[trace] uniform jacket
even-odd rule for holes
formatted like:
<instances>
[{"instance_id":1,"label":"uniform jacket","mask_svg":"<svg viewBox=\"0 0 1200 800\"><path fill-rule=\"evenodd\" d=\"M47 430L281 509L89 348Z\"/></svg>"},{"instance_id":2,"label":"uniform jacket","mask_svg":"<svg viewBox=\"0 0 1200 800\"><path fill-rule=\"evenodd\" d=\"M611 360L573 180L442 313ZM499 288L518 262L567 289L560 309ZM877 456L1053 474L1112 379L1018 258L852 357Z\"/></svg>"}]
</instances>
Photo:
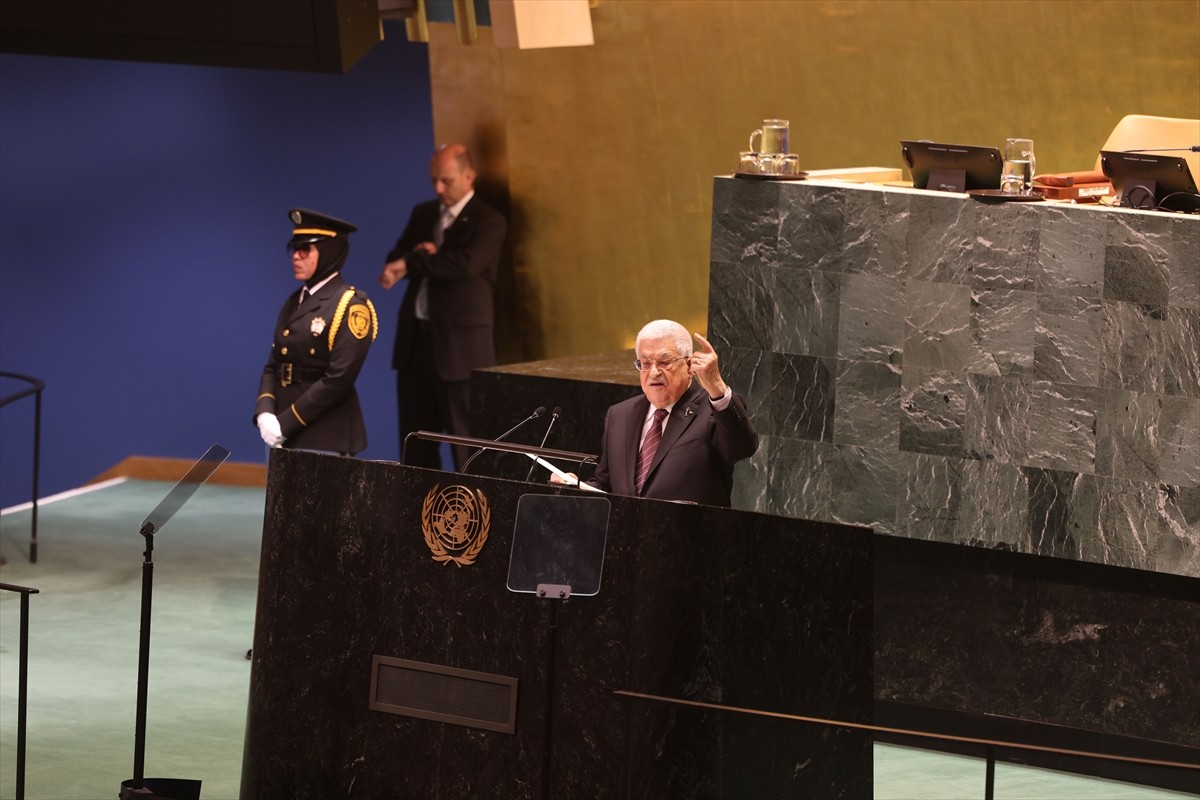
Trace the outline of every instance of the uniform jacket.
<instances>
[{"instance_id":1,"label":"uniform jacket","mask_svg":"<svg viewBox=\"0 0 1200 800\"><path fill-rule=\"evenodd\" d=\"M676 403L668 419L642 493L643 497L730 507L734 463L755 454L758 444L758 436L741 397L735 393L725 411L715 411L704 388L694 383ZM593 482L598 487L621 495L635 495L635 473L642 428L650 407L647 397L640 395L610 407L607 414L601 454Z\"/></svg>"},{"instance_id":2,"label":"uniform jacket","mask_svg":"<svg viewBox=\"0 0 1200 800\"><path fill-rule=\"evenodd\" d=\"M287 298L277 320L272 348L261 378L254 416L266 411L277 415L287 447L355 454L363 450L367 442L364 422L354 384L379 328L375 311L367 296L336 276L299 305L299 289Z\"/></svg>"},{"instance_id":3,"label":"uniform jacket","mask_svg":"<svg viewBox=\"0 0 1200 800\"><path fill-rule=\"evenodd\" d=\"M408 271L409 284L400 308L393 357L393 368L404 369L409 360L417 326L415 304L419 282L427 279L431 339L438 376L445 381L468 380L472 369L494 365L496 361L494 339L494 285L507 225L504 218L476 195L470 199L459 215L443 234L443 243L435 255L413 249L418 243L431 241L441 213L438 200L416 205L403 233L387 256L388 262L405 257Z\"/></svg>"}]
</instances>

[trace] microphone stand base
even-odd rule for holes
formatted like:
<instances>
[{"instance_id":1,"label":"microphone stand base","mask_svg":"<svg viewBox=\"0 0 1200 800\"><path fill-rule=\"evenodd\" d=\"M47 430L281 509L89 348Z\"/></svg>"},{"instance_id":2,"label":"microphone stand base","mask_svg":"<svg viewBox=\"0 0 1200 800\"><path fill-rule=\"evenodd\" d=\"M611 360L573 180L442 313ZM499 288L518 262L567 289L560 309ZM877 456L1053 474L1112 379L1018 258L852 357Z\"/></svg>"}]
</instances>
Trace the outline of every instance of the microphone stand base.
<instances>
[{"instance_id":1,"label":"microphone stand base","mask_svg":"<svg viewBox=\"0 0 1200 800\"><path fill-rule=\"evenodd\" d=\"M121 785L120 800L200 800L201 780L157 778L146 778L142 781L143 789L133 789L134 779L122 781Z\"/></svg>"}]
</instances>

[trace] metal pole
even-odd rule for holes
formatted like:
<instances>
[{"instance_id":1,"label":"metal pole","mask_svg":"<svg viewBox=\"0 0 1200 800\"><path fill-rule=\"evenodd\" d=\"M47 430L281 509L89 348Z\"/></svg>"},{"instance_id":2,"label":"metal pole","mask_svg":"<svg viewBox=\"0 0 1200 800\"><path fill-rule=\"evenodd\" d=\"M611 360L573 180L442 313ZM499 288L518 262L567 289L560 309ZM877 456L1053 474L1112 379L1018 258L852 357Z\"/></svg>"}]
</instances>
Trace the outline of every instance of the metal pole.
<instances>
[{"instance_id":1,"label":"metal pole","mask_svg":"<svg viewBox=\"0 0 1200 800\"><path fill-rule=\"evenodd\" d=\"M40 452L41 397L41 393L39 390L35 395L35 412L33 466L32 517L32 524L30 548L30 563L37 563L37 528L39 487L38 478L39 474Z\"/></svg>"},{"instance_id":2,"label":"metal pole","mask_svg":"<svg viewBox=\"0 0 1200 800\"><path fill-rule=\"evenodd\" d=\"M550 601L550 618L548 627L547 646L548 654L546 666L545 698L546 718L544 724L544 745L541 800L550 800L552 787L554 720L556 644L557 612L557 601Z\"/></svg>"},{"instance_id":3,"label":"metal pole","mask_svg":"<svg viewBox=\"0 0 1200 800\"><path fill-rule=\"evenodd\" d=\"M153 525L147 525L147 530L142 531L146 541L146 549L144 553L141 608L141 622L139 656L139 669L135 734L134 774L131 788L135 790L143 789L148 690L148 679L153 573L152 553L153 549Z\"/></svg>"},{"instance_id":4,"label":"metal pole","mask_svg":"<svg viewBox=\"0 0 1200 800\"><path fill-rule=\"evenodd\" d=\"M28 679L29 595L39 593L38 589L0 582L0 590L17 592L21 594L20 619L19 627L18 710L15 796L16 800L23 800L25 792L25 772L27 725Z\"/></svg>"},{"instance_id":5,"label":"metal pole","mask_svg":"<svg viewBox=\"0 0 1200 800\"><path fill-rule=\"evenodd\" d=\"M985 800L994 800L995 755L994 747L989 745L986 752L985 798Z\"/></svg>"},{"instance_id":6,"label":"metal pole","mask_svg":"<svg viewBox=\"0 0 1200 800\"><path fill-rule=\"evenodd\" d=\"M29 592L22 592L19 643L19 677L17 743L17 760L16 767L17 779L15 796L17 800L23 800L25 793L26 731L27 719L28 671L29 596Z\"/></svg>"}]
</instances>

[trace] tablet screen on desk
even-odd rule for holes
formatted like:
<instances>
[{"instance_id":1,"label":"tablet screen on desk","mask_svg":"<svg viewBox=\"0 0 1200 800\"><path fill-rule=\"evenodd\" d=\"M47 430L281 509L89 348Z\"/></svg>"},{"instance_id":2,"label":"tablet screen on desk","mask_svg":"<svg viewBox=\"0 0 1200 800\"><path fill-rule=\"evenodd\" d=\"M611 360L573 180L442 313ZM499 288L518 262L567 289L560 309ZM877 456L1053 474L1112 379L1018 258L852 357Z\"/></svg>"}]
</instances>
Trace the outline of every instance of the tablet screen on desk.
<instances>
[{"instance_id":1,"label":"tablet screen on desk","mask_svg":"<svg viewBox=\"0 0 1200 800\"><path fill-rule=\"evenodd\" d=\"M1121 199L1121 205L1136 208L1157 208L1170 195L1181 193L1194 195L1198 192L1195 180L1185 159L1181 157L1143 153L1112 151L1101 151L1101 165L1105 175L1109 177L1116 193Z\"/></svg>"},{"instance_id":2,"label":"tablet screen on desk","mask_svg":"<svg viewBox=\"0 0 1200 800\"><path fill-rule=\"evenodd\" d=\"M999 189L1003 161L999 149L992 147L948 144L925 141L901 140L903 161L910 171L915 188L960 191L975 189ZM930 173L940 171L954 173L963 172L964 187L929 186Z\"/></svg>"}]
</instances>

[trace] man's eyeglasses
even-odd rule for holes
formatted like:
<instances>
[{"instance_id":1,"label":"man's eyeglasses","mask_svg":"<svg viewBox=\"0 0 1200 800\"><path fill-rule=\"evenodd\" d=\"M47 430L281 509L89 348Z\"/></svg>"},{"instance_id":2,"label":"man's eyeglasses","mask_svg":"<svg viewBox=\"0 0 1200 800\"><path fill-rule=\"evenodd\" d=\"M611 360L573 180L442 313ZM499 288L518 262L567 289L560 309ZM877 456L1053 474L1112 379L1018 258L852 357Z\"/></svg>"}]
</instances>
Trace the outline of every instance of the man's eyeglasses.
<instances>
[{"instance_id":1,"label":"man's eyeglasses","mask_svg":"<svg viewBox=\"0 0 1200 800\"><path fill-rule=\"evenodd\" d=\"M664 372L670 369L676 364L681 361L687 360L687 356L678 356L680 357L670 358L665 357L652 360L635 359L634 366L638 371L645 372L650 370L655 367Z\"/></svg>"}]
</instances>

